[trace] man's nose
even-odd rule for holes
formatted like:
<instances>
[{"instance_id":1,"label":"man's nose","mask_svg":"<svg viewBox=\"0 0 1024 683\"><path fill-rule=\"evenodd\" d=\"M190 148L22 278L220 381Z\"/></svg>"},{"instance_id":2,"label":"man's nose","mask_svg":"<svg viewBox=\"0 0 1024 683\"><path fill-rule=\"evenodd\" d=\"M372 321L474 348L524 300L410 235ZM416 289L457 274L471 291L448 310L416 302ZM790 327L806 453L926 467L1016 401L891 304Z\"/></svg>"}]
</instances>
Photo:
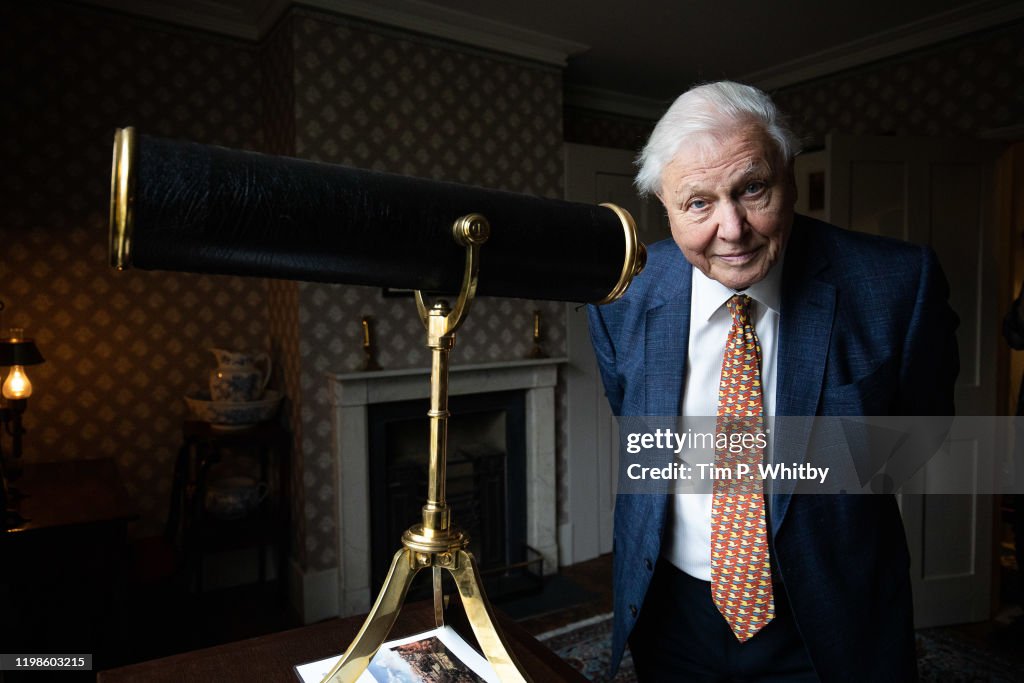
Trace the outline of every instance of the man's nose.
<instances>
[{"instance_id":1,"label":"man's nose","mask_svg":"<svg viewBox=\"0 0 1024 683\"><path fill-rule=\"evenodd\" d=\"M720 208L718 231L718 238L728 241L734 241L739 240L742 236L744 231L745 217L745 211L739 203L732 201L721 203Z\"/></svg>"}]
</instances>

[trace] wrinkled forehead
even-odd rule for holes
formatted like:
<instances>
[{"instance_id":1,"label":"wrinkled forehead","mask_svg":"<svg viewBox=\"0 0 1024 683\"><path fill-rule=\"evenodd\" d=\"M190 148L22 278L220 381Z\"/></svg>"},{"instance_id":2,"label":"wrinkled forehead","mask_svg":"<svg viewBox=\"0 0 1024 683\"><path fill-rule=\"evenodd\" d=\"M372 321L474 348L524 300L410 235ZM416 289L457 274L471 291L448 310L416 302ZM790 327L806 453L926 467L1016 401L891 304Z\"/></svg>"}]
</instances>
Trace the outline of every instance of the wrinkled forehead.
<instances>
[{"instance_id":1,"label":"wrinkled forehead","mask_svg":"<svg viewBox=\"0 0 1024 683\"><path fill-rule=\"evenodd\" d=\"M719 165L725 163L734 163L742 159L750 165L765 165L771 172L777 172L786 166L783 155L777 144L760 123L749 121L689 135L680 141L669 166L685 165L693 167Z\"/></svg>"},{"instance_id":2,"label":"wrinkled forehead","mask_svg":"<svg viewBox=\"0 0 1024 683\"><path fill-rule=\"evenodd\" d=\"M773 141L759 127L748 127L715 134L703 134L688 137L662 172L660 197L673 196L685 187L711 183L717 185L744 182L754 177L770 182L781 177L785 168L782 157Z\"/></svg>"}]
</instances>

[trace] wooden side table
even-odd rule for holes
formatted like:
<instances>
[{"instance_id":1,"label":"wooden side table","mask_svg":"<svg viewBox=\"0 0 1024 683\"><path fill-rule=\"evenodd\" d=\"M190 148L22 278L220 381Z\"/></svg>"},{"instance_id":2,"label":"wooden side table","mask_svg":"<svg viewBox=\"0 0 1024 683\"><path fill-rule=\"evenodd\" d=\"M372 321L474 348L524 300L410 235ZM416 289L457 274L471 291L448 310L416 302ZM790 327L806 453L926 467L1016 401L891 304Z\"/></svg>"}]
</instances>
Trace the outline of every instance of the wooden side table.
<instances>
[{"instance_id":1,"label":"wooden side table","mask_svg":"<svg viewBox=\"0 0 1024 683\"><path fill-rule=\"evenodd\" d=\"M275 543L277 550L277 575L284 596L290 537L290 433L275 421L260 423L243 429L233 430L218 429L205 422L185 421L182 428L183 441L175 463L170 510L166 528L166 537L180 542L190 578L194 578L197 592L203 591L203 566L205 554L212 551L256 547L259 552L259 578L262 583L266 578L266 551L268 544ZM267 487L269 494L251 513L240 519L219 520L207 513L205 502L211 472L217 464L229 458L247 454L256 457L259 469L258 481Z\"/></svg>"},{"instance_id":2,"label":"wooden side table","mask_svg":"<svg viewBox=\"0 0 1024 683\"><path fill-rule=\"evenodd\" d=\"M97 683L196 683L246 681L298 681L294 666L341 653L349 644L363 623L365 615L332 620L279 633L142 663L99 673ZM533 681L545 683L563 681L574 683L586 683L587 679L526 632L523 627L499 613L498 621L520 662ZM432 603L426 601L405 605L389 638L393 639L432 629L434 625ZM452 624L465 637L470 631L463 624Z\"/></svg>"},{"instance_id":3,"label":"wooden side table","mask_svg":"<svg viewBox=\"0 0 1024 683\"><path fill-rule=\"evenodd\" d=\"M103 667L107 654L117 649L118 617L127 563L127 526L139 516L111 458L24 464L21 476L14 483L22 495L14 504L26 521L17 527L0 530L0 642L5 652L75 652L95 654L94 666ZM68 680L83 680L73 672Z\"/></svg>"}]
</instances>

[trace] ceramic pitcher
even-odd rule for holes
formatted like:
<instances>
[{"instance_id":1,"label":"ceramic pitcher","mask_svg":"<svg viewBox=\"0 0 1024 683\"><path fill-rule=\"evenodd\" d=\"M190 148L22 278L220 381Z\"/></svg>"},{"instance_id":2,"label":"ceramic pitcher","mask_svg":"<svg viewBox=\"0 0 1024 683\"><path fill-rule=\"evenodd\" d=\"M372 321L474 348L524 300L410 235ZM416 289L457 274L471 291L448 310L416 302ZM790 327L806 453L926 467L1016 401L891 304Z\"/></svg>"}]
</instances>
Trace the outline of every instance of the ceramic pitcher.
<instances>
[{"instance_id":1,"label":"ceramic pitcher","mask_svg":"<svg viewBox=\"0 0 1024 683\"><path fill-rule=\"evenodd\" d=\"M269 355L265 353L248 353L225 349L211 348L211 353L216 357L217 367L210 373L210 392L212 401L237 402L256 401L262 397L270 378L272 366Z\"/></svg>"}]
</instances>

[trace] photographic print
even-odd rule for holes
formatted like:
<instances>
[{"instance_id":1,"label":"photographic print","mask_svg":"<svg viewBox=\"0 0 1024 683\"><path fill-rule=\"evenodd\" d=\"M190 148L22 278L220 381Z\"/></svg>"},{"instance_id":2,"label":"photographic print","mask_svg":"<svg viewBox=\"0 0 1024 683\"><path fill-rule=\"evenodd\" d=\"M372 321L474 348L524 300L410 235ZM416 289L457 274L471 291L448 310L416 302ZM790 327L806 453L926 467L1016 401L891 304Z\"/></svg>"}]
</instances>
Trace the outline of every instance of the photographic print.
<instances>
[{"instance_id":1,"label":"photographic print","mask_svg":"<svg viewBox=\"0 0 1024 683\"><path fill-rule=\"evenodd\" d=\"M436 629L409 637L385 642L358 679L359 683L500 683L496 674L485 658L465 642L457 632L448 626ZM304 683L319 683L339 660L339 656L325 659L295 667L298 678Z\"/></svg>"},{"instance_id":2,"label":"photographic print","mask_svg":"<svg viewBox=\"0 0 1024 683\"><path fill-rule=\"evenodd\" d=\"M484 679L473 672L436 637L431 637L380 651L369 666L369 672L378 683L484 683Z\"/></svg>"}]
</instances>

